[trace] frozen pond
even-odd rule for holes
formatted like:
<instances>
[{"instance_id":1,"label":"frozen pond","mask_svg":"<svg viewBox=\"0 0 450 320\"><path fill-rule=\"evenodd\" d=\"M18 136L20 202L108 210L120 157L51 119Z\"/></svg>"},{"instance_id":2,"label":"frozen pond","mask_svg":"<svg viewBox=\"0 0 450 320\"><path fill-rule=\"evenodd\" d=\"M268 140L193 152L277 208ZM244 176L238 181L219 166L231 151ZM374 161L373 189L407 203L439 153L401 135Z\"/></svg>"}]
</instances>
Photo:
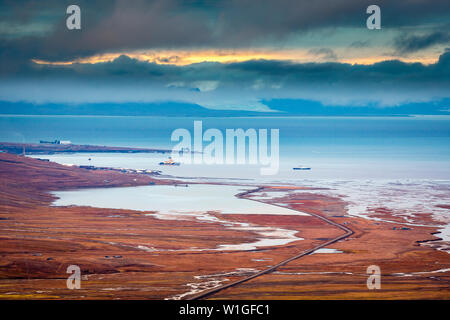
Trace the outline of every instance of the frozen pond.
<instances>
[{"instance_id":1,"label":"frozen pond","mask_svg":"<svg viewBox=\"0 0 450 320\"><path fill-rule=\"evenodd\" d=\"M207 223L216 222L229 229L253 232L257 235L255 241L237 244L220 244L215 248L192 248L188 251L203 251L207 250L230 251L242 250L247 251L262 247L279 246L303 239L296 236L299 231L272 227L259 226L249 223L225 221L211 214L217 212L224 214L264 214L287 215L306 215L305 213L246 199L239 199L235 195L246 190L246 187L223 185L197 185L193 184L188 187L160 185L119 188L100 188L53 192L58 198L52 205L59 206L67 206L72 205L119 209L124 209L155 212L146 215L160 219L169 220L181 220L194 219L200 222ZM141 245L136 248L145 251L160 251L156 248Z\"/></svg>"},{"instance_id":2,"label":"frozen pond","mask_svg":"<svg viewBox=\"0 0 450 320\"><path fill-rule=\"evenodd\" d=\"M190 213L219 212L223 214L269 214L292 215L306 215L306 214L293 210L246 199L239 199L235 195L249 189L241 186L216 185L192 184L188 187L161 185L130 187L81 189L70 191L59 191L51 193L59 198L52 204L56 206L67 206L71 205L118 209L124 209L144 211L157 211L161 215L171 215L183 213Z\"/></svg>"}]
</instances>

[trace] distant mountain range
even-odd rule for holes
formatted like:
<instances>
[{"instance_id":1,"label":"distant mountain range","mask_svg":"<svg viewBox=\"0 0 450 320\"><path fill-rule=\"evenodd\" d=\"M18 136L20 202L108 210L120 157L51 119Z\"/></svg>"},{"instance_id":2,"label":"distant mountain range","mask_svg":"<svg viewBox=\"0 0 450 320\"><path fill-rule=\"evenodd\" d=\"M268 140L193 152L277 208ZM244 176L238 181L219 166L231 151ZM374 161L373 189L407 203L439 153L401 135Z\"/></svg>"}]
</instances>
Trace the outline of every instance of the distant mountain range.
<instances>
[{"instance_id":1,"label":"distant mountain range","mask_svg":"<svg viewBox=\"0 0 450 320\"><path fill-rule=\"evenodd\" d=\"M168 116L191 117L222 117L257 116L378 116L430 115L450 115L450 98L438 101L423 103L411 103L388 107L381 107L373 105L365 106L324 106L320 102L307 100L279 99L261 101L274 112L265 112L230 110L215 110L206 108L196 104L176 102L148 103L123 103L69 104L35 104L23 102L12 102L0 101L0 114L31 115L97 115L120 116Z\"/></svg>"}]
</instances>

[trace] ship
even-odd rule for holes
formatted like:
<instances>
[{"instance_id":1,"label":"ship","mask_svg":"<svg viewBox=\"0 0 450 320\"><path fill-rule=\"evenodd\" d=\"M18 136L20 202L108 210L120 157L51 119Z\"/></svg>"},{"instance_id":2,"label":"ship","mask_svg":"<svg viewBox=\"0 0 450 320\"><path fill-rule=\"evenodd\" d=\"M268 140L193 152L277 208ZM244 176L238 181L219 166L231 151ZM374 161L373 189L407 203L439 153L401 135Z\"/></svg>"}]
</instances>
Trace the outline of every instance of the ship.
<instances>
[{"instance_id":1,"label":"ship","mask_svg":"<svg viewBox=\"0 0 450 320\"><path fill-rule=\"evenodd\" d=\"M311 170L311 168L306 166L299 165L299 166L293 168L293 170Z\"/></svg>"},{"instance_id":2,"label":"ship","mask_svg":"<svg viewBox=\"0 0 450 320\"><path fill-rule=\"evenodd\" d=\"M159 165L164 165L175 166L179 166L180 164L180 162L176 162L170 157L169 156L168 160L164 161L159 163Z\"/></svg>"}]
</instances>

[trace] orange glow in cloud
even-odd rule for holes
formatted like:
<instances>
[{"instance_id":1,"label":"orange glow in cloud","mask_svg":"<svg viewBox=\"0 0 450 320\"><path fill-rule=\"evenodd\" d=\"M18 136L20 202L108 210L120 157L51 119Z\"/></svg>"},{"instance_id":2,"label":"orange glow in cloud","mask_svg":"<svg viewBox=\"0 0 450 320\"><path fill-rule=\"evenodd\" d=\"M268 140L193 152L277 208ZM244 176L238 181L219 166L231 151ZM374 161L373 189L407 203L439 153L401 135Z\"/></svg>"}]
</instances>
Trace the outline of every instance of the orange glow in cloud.
<instances>
[{"instance_id":1,"label":"orange glow in cloud","mask_svg":"<svg viewBox=\"0 0 450 320\"><path fill-rule=\"evenodd\" d=\"M171 51L167 50L160 50L156 51L145 51L125 52L106 54L102 54L70 61L47 61L36 59L32 61L38 64L61 65L70 65L76 63L92 63L90 64L112 61L122 55L139 60L159 64L169 64L181 66L197 63L206 62L211 62L228 63L239 62L262 59L271 60L279 60L306 61L311 60L312 56L305 51L274 51L234 50L201 50L189 51L175 50Z\"/></svg>"},{"instance_id":2,"label":"orange glow in cloud","mask_svg":"<svg viewBox=\"0 0 450 320\"><path fill-rule=\"evenodd\" d=\"M375 56L371 57L363 57L359 58L343 59L338 62L344 63L355 64L368 65L384 61L391 60L399 60L406 63L416 63L418 62L427 65L436 63L438 61L438 57L409 57L409 58L394 56Z\"/></svg>"},{"instance_id":3,"label":"orange glow in cloud","mask_svg":"<svg viewBox=\"0 0 450 320\"><path fill-rule=\"evenodd\" d=\"M323 56L312 53L306 49L276 50L251 50L242 49L236 50L225 49L221 50L161 50L125 52L101 54L69 61L47 61L36 59L31 60L35 63L43 65L68 66L78 63L83 64L92 64L110 62L122 55L142 61L159 64L168 64L182 66L204 62L208 62L229 63L263 59L268 60L280 60L291 61L300 63L311 62L322 62L327 61ZM395 56L355 56L354 54L346 58L344 52L340 53L337 48L338 57L342 57L335 61L336 62L355 64L371 64L387 60L397 59L406 62L420 62L424 64L436 63L438 57L411 57L406 59Z\"/></svg>"}]
</instances>

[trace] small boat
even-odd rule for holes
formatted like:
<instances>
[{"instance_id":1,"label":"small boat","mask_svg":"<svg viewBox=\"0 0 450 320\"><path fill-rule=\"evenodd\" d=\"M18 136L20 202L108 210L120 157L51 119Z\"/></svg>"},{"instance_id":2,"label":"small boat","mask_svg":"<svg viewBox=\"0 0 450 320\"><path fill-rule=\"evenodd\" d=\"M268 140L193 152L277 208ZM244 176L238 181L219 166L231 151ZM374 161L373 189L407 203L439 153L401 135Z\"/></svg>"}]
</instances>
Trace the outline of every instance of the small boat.
<instances>
[{"instance_id":1,"label":"small boat","mask_svg":"<svg viewBox=\"0 0 450 320\"><path fill-rule=\"evenodd\" d=\"M306 166L299 165L299 166L293 168L293 170L311 170L311 168Z\"/></svg>"},{"instance_id":2,"label":"small boat","mask_svg":"<svg viewBox=\"0 0 450 320\"><path fill-rule=\"evenodd\" d=\"M175 162L170 156L169 159L165 161L159 163L159 165L164 165L175 166L179 166L180 164L180 162Z\"/></svg>"}]
</instances>

